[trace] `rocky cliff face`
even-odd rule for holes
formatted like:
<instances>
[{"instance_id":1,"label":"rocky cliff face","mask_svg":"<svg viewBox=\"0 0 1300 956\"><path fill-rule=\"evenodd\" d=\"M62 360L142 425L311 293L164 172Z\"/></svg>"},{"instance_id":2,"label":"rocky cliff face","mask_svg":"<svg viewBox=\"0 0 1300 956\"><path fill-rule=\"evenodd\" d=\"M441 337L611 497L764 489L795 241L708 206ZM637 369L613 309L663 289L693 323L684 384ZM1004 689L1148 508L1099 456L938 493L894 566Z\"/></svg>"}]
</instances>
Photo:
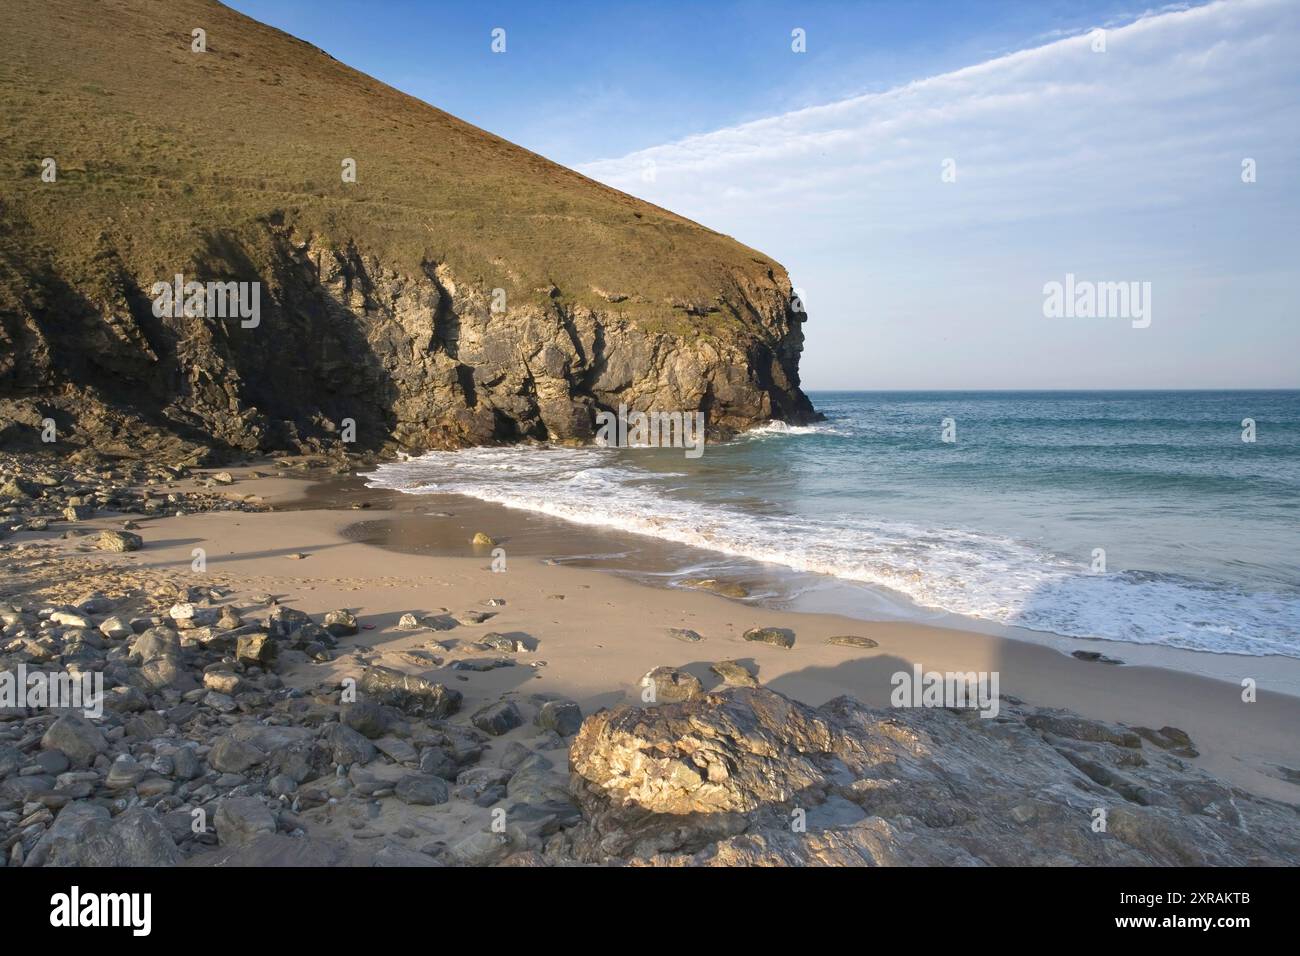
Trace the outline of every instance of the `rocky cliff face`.
<instances>
[{"instance_id":1,"label":"rocky cliff face","mask_svg":"<svg viewBox=\"0 0 1300 956\"><path fill-rule=\"evenodd\" d=\"M0 12L0 59L13 65L0 79L16 121L1 150L4 220L0 232L0 444L39 444L45 420L54 420L58 440L120 454L211 455L338 446L350 435L359 449L446 447L527 439L586 442L601 408L704 412L711 431L724 434L775 418L798 422L816 416L797 378L803 315L793 310L789 279L778 264L724 236L586 179L356 73L315 49L207 0L160 5L128 0L91 5L54 0L48 17L28 18L11 5ZM155 284L180 274L184 281L258 283L259 321L155 312ZM193 50L192 29L205 30L205 50Z\"/></svg>"},{"instance_id":2,"label":"rocky cliff face","mask_svg":"<svg viewBox=\"0 0 1300 956\"><path fill-rule=\"evenodd\" d=\"M388 267L380 259L267 223L258 248L239 247L238 258L251 263L257 254L263 308L257 328L244 328L238 318L156 317L143 279L118 269L95 289L77 289L38 271L5 277L22 291L19 302L0 314L0 438L11 444L37 444L45 418L54 419L59 439L127 455L186 440L220 453L337 446L352 422L357 449L442 447L524 440L591 441L597 411L603 408L701 410L714 433L735 431L775 418L803 422L815 413L797 386L801 320L776 286L749 290L747 298L723 306L746 314L746 326L726 335L703 335L650 329L615 308L552 301L493 311L493 292L459 280L449 266L429 262L414 276ZM186 275L230 275L234 263L208 258Z\"/></svg>"}]
</instances>

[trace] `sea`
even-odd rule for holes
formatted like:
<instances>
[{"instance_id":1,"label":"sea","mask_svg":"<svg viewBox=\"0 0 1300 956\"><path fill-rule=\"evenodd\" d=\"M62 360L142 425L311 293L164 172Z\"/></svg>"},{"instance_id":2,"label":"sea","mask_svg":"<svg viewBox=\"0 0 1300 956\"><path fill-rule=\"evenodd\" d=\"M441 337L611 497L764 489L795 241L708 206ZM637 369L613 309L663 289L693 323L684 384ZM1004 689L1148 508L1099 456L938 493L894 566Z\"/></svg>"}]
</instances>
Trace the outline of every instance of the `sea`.
<instances>
[{"instance_id":1,"label":"sea","mask_svg":"<svg viewBox=\"0 0 1300 956\"><path fill-rule=\"evenodd\" d=\"M625 534L629 540L673 543L673 565L656 571L668 585L695 577L734 578L760 566L783 584L777 597L800 609L850 613L866 619L964 620L1061 636L1151 644L1218 653L1300 657L1300 391L934 391L920 392L824 391L808 393L826 421L800 427L773 422L728 441L708 442L699 458L671 448L492 447L433 453L380 465L367 484L417 494L453 494Z\"/></svg>"}]
</instances>

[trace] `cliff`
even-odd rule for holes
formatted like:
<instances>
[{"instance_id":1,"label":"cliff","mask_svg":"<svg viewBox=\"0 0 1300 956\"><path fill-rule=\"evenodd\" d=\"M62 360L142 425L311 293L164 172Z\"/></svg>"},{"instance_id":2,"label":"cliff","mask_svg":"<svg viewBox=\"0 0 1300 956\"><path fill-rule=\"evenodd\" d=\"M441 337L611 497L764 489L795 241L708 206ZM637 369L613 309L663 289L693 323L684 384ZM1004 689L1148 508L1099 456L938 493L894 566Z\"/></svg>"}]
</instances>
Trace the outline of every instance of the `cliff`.
<instances>
[{"instance_id":1,"label":"cliff","mask_svg":"<svg viewBox=\"0 0 1300 956\"><path fill-rule=\"evenodd\" d=\"M335 446L355 424L355 449L417 449L529 439L586 442L600 408L703 410L711 432L726 434L773 418L796 422L817 416L798 384L803 315L792 307L790 280L780 265L728 237L589 180L367 77L305 43L208 0L49 1L35 17L17 3L0 7L0 86L7 128L0 159L0 445L38 444L43 420L54 419L59 442L125 455L170 453L198 457ZM156 308L160 286L182 282L256 284L257 321ZM195 29L204 30L205 51L193 51Z\"/></svg>"}]
</instances>

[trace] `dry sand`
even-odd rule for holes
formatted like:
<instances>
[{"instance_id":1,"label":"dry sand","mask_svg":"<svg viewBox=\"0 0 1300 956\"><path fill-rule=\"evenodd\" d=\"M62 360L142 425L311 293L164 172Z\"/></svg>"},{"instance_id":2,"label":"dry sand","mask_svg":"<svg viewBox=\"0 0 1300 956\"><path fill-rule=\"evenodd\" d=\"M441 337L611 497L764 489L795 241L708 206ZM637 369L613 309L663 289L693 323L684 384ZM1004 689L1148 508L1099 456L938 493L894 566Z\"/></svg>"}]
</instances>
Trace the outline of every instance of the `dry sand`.
<instances>
[{"instance_id":1,"label":"dry sand","mask_svg":"<svg viewBox=\"0 0 1300 956\"><path fill-rule=\"evenodd\" d=\"M814 705L845 693L874 706L888 707L892 674L919 662L927 671L999 671L1001 692L1037 705L1067 708L1092 718L1150 727L1176 726L1192 735L1202 768L1256 794L1300 804L1300 697L1270 689L1298 687L1296 660L1167 652L1112 642L1092 646L1124 660L1159 661L1167 666L1116 666L1075 660L1060 648L999 635L905 623L869 623L844 617L774 610L704 592L650 587L601 570L550 565L538 558L508 554L505 573L492 572L490 550L469 544L464 510L445 520L460 543L458 555L418 554L349 540L342 532L362 519L394 523L434 509L419 500L377 492L353 493L390 508L296 510L310 483L286 478L240 478L229 494L257 496L281 510L257 514L228 512L139 520L146 549L125 555L94 553L100 562L193 575L193 583L223 583L236 588L235 600L262 591L313 615L344 606L354 611L367 631L341 640L336 659L328 664L301 664L284 676L288 683L306 687L360 672L353 651L363 645L369 659L441 681L465 694L463 714L506 694L556 693L577 700L585 713L640 696L640 677L659 664L685 667L711 688L720 683L707 664L733 658L748 664L763 684ZM488 631L529 636L537 649L518 655L519 665L476 674L446 669L466 645ZM399 616L432 612L495 611L489 621L441 632L397 630ZM792 650L743 641L741 634L755 625L791 628L797 636ZM436 640L450 648L443 667L423 670L408 654ZM827 644L827 638L843 633L870 637L880 646L867 650ZM1256 676L1261 688L1256 702L1244 703L1238 675ZM498 510L486 532L508 537L511 514ZM207 552L207 574L189 571L194 547ZM691 628L705 639L691 644L671 636L669 628ZM119 522L104 517L87 524L108 527ZM491 597L506 601L500 608L484 605Z\"/></svg>"}]
</instances>

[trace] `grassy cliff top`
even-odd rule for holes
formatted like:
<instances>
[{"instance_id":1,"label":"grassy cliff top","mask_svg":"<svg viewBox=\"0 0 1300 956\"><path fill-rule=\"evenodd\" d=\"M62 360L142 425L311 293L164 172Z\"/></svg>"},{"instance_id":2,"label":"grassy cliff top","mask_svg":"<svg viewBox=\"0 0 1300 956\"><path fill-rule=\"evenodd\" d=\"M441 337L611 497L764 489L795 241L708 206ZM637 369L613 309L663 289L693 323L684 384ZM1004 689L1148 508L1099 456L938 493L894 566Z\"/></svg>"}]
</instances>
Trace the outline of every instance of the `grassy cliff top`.
<instances>
[{"instance_id":1,"label":"grassy cliff top","mask_svg":"<svg viewBox=\"0 0 1300 956\"><path fill-rule=\"evenodd\" d=\"M780 265L724 235L597 183L344 66L321 50L209 0L44 0L37 5L0 4L0 87L4 132L0 142L0 251L11 265L41 259L75 282L109 257L137 276L164 278L214 246L214 238L284 221L300 234L355 246L398 272L410 273L426 262L446 263L458 280L531 299L555 285L565 301L611 308L607 299L629 296L612 308L644 321L699 325L709 322L679 308L745 298L746 290L786 292L790 281ZM41 182L41 161L47 156L57 161L57 183ZM357 161L357 182L344 184L340 174L345 157ZM207 52L191 52L191 30L206 30Z\"/></svg>"}]
</instances>

